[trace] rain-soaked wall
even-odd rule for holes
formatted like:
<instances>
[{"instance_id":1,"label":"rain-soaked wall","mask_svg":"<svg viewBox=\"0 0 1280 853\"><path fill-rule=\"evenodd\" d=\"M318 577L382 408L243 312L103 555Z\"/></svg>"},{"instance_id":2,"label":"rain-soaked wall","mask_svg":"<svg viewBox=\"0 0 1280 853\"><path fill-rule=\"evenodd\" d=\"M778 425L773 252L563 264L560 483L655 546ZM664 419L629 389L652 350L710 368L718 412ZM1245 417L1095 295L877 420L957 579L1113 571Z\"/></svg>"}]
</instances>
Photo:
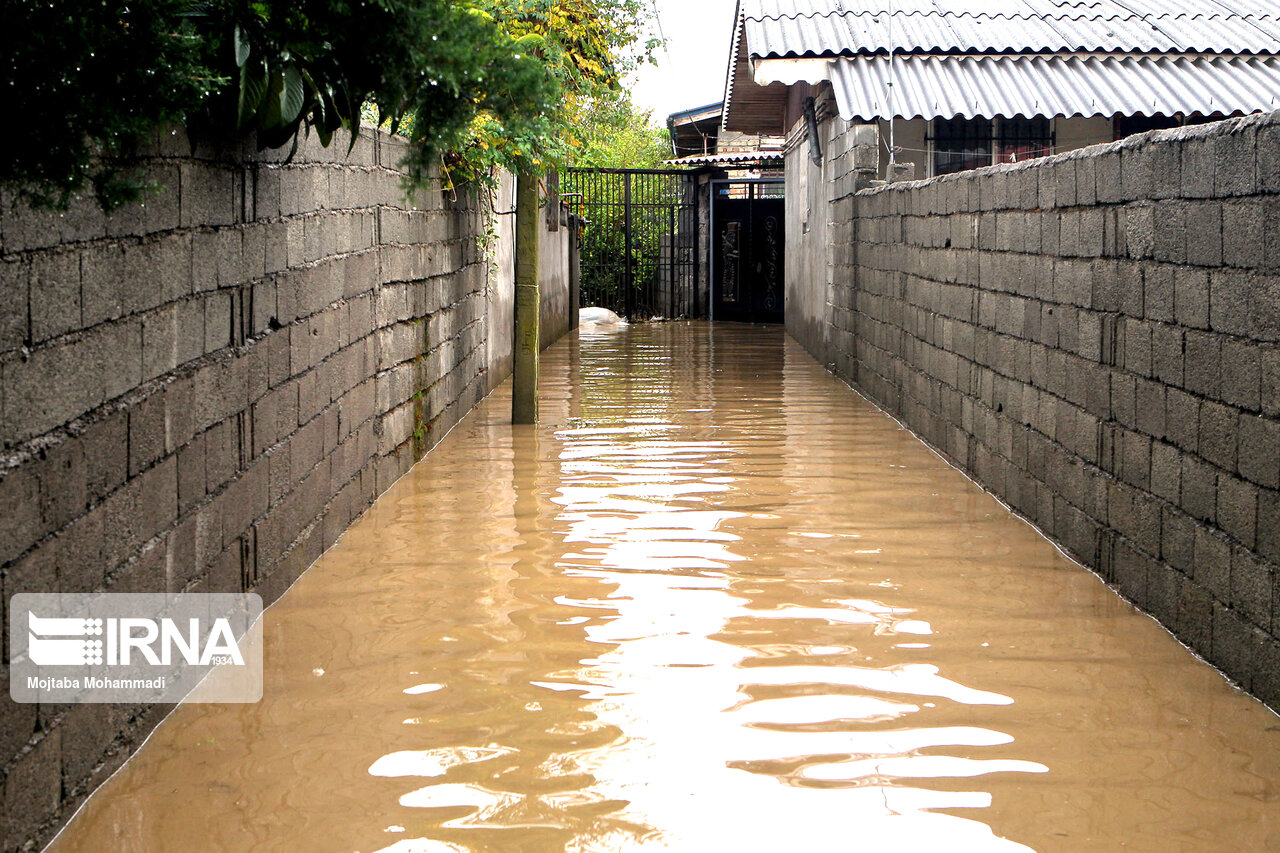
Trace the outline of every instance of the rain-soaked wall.
<instances>
[{"instance_id":1,"label":"rain-soaked wall","mask_svg":"<svg viewBox=\"0 0 1280 853\"><path fill-rule=\"evenodd\" d=\"M829 218L830 237L825 245L798 245L821 258L811 275L788 284L788 326L814 355L893 414L1227 674L1276 709L1280 706L1280 214L1280 113L1152 134L1043 159L856 192L872 176L856 172L853 135L867 131L828 120L825 179L808 215ZM794 188L801 168L817 174L803 142L788 159L788 180Z\"/></svg>"},{"instance_id":2,"label":"rain-soaked wall","mask_svg":"<svg viewBox=\"0 0 1280 853\"><path fill-rule=\"evenodd\" d=\"M401 142L366 130L349 155L308 142L288 165L269 154L218 150L168 130L155 140L146 168L165 189L141 205L105 217L88 201L62 216L5 207L0 224L0 446L0 571L5 601L18 592L258 591L268 603L278 597L350 524L510 371L511 277L488 264L483 240L488 203L432 189L407 202L400 188ZM0 778L4 779L2 849L43 839L120 764L169 708L125 705L40 706L14 703L5 695L0 720ZM557 309L567 311L568 280L557 260L543 283ZM544 236L543 253L567 252L568 228ZM495 257L512 258L500 238Z\"/></svg>"}]
</instances>

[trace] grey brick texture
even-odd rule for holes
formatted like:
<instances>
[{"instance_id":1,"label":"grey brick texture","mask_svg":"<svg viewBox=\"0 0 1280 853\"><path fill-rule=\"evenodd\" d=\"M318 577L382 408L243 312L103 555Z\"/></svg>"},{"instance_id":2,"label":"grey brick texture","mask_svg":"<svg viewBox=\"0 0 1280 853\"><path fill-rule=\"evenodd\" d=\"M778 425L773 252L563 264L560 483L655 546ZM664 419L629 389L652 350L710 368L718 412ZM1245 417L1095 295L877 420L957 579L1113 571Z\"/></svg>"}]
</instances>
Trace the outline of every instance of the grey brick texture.
<instances>
[{"instance_id":1,"label":"grey brick texture","mask_svg":"<svg viewBox=\"0 0 1280 853\"><path fill-rule=\"evenodd\" d=\"M835 245L806 249L826 254L829 292L819 316L829 333L801 340L818 359L906 424L1247 690L1280 711L1280 269L1280 112L1138 137L1044 159L862 190L831 212ZM789 180L805 160L788 160ZM933 234L950 236L940 251Z\"/></svg>"},{"instance_id":2,"label":"grey brick texture","mask_svg":"<svg viewBox=\"0 0 1280 853\"><path fill-rule=\"evenodd\" d=\"M158 137L148 169L166 188L143 205L105 216L83 200L65 218L4 208L0 244L0 562L4 599L23 591L257 591L270 604L381 494L481 400L509 371L511 331L490 316L509 319L514 293L485 258L486 203L428 188L408 202L401 191L396 140L366 131L349 154L308 141L288 165L279 156L188 144L175 128ZM0 851L38 848L168 712L168 708L44 707L14 705L5 695L0 730L0 775L4 788ZM544 333L548 344L569 328L568 228L543 235Z\"/></svg>"}]
</instances>

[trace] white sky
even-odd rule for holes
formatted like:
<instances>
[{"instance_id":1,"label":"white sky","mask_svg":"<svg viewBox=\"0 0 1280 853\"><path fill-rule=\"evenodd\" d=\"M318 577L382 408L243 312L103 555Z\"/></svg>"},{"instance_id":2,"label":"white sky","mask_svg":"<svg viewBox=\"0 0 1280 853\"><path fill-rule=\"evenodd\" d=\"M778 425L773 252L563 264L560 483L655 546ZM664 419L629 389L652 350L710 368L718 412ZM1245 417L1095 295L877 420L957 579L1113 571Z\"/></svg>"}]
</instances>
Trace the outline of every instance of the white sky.
<instances>
[{"instance_id":1,"label":"white sky","mask_svg":"<svg viewBox=\"0 0 1280 853\"><path fill-rule=\"evenodd\" d=\"M732 35L735 0L654 0L667 43L666 51L659 50L656 56L658 67L646 66L636 73L631 90L633 102L641 109L653 111L653 121L664 126L668 114L720 101L723 97L726 68Z\"/></svg>"}]
</instances>

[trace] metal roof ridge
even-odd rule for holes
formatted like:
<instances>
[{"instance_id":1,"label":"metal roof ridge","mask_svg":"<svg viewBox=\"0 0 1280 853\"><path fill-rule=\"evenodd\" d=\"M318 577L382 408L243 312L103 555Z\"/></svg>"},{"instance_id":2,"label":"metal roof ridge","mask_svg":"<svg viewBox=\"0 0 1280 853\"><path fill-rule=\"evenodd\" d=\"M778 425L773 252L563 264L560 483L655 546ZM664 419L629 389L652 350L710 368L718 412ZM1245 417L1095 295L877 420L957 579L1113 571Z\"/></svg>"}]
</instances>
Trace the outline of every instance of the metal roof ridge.
<instances>
[{"instance_id":1,"label":"metal roof ridge","mask_svg":"<svg viewBox=\"0 0 1280 853\"><path fill-rule=\"evenodd\" d=\"M790 14L764 15L742 14L741 20L763 23L769 21L798 21L804 19L840 17L869 17L876 18L891 14L896 18L911 17L949 17L994 20L1021 20L1068 21L1089 20L1108 21L1123 20L1146 21L1172 19L1207 20L1236 18L1251 23L1256 20L1280 20L1280 8L1273 14L1244 14L1219 5L1223 11L1203 12L1167 12L1140 14L1116 0L1111 0L1128 11L1129 15L1075 13L1064 11L1057 13L1030 12L1017 14L942 10L921 11L917 9L888 11L854 10L833 10L825 13L809 12Z\"/></svg>"},{"instance_id":2,"label":"metal roof ridge","mask_svg":"<svg viewBox=\"0 0 1280 853\"><path fill-rule=\"evenodd\" d=\"M739 46L746 46L747 62L751 60L751 50L746 35L746 20L745 13L742 8L742 0L737 0L735 11L735 18L731 38L731 45L721 113L720 125L722 129L726 128L734 87L734 81L740 56Z\"/></svg>"},{"instance_id":3,"label":"metal roof ridge","mask_svg":"<svg viewBox=\"0 0 1280 853\"><path fill-rule=\"evenodd\" d=\"M1118 6L1130 12L1131 16L1147 23L1157 32L1162 35L1185 52L1188 48L1186 44L1171 33L1160 27L1153 21L1149 19L1153 16L1139 14L1136 10L1127 5L1123 0L1110 0Z\"/></svg>"}]
</instances>

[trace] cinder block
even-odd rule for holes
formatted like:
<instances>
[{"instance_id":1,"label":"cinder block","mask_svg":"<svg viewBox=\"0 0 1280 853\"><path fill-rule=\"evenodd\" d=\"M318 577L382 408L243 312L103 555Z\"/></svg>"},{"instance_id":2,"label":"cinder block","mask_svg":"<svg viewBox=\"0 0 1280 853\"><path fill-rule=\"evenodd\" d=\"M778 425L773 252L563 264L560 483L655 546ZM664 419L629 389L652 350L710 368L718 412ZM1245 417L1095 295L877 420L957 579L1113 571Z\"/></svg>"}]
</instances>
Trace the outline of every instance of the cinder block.
<instances>
[{"instance_id":1,"label":"cinder block","mask_svg":"<svg viewBox=\"0 0 1280 853\"><path fill-rule=\"evenodd\" d=\"M1216 147L1211 139L1202 136L1187 139L1182 142L1181 151L1182 198L1212 198L1215 193L1214 187L1217 155Z\"/></svg>"},{"instance_id":2,"label":"cinder block","mask_svg":"<svg viewBox=\"0 0 1280 853\"><path fill-rule=\"evenodd\" d=\"M1151 445L1150 458L1150 490L1156 495L1176 504L1181 501L1181 482L1182 454L1178 449L1162 442L1156 441Z\"/></svg>"},{"instance_id":3,"label":"cinder block","mask_svg":"<svg viewBox=\"0 0 1280 853\"><path fill-rule=\"evenodd\" d=\"M1210 310L1210 280L1207 271L1182 267L1175 269L1175 316L1178 324L1202 329L1209 328ZM1231 276L1230 273L1215 273L1214 278Z\"/></svg>"},{"instance_id":4,"label":"cinder block","mask_svg":"<svg viewBox=\"0 0 1280 853\"><path fill-rule=\"evenodd\" d=\"M1255 651L1256 666L1251 688L1253 694L1272 709L1280 707L1280 640L1273 639L1277 635L1276 621L1273 615L1272 638L1265 639Z\"/></svg>"},{"instance_id":5,"label":"cinder block","mask_svg":"<svg viewBox=\"0 0 1280 853\"><path fill-rule=\"evenodd\" d=\"M1275 270L1280 267L1280 196L1274 195L1263 196L1260 203L1262 207L1263 253L1263 261L1261 266L1268 270Z\"/></svg>"},{"instance_id":6,"label":"cinder block","mask_svg":"<svg viewBox=\"0 0 1280 853\"><path fill-rule=\"evenodd\" d=\"M88 247L81 255L81 282L82 326L86 328L108 320L119 318L124 314L124 301L122 291L128 275L124 265L124 252L120 245L105 244Z\"/></svg>"},{"instance_id":7,"label":"cinder block","mask_svg":"<svg viewBox=\"0 0 1280 853\"><path fill-rule=\"evenodd\" d=\"M102 704L81 704L68 709L59 724L58 730L62 733L62 777L65 788L68 792L85 783L90 777L95 766L102 760L118 734L119 725L111 706Z\"/></svg>"},{"instance_id":8,"label":"cinder block","mask_svg":"<svg viewBox=\"0 0 1280 853\"><path fill-rule=\"evenodd\" d=\"M1224 338L1222 347L1221 385L1217 396L1224 401L1250 411L1258 411L1261 407L1261 347L1251 341L1242 341L1231 338Z\"/></svg>"},{"instance_id":9,"label":"cinder block","mask_svg":"<svg viewBox=\"0 0 1280 853\"><path fill-rule=\"evenodd\" d=\"M1231 545L1227 540L1203 527L1197 527L1195 535L1195 555L1194 578L1218 602L1227 602L1230 598Z\"/></svg>"},{"instance_id":10,"label":"cinder block","mask_svg":"<svg viewBox=\"0 0 1280 853\"><path fill-rule=\"evenodd\" d=\"M6 848L15 850L23 848L29 840L36 838L38 830L57 815L62 791L62 763L61 732L55 729L46 733L33 748L14 763L8 770L4 784Z\"/></svg>"},{"instance_id":11,"label":"cinder block","mask_svg":"<svg viewBox=\"0 0 1280 853\"><path fill-rule=\"evenodd\" d=\"M1239 421L1238 446L1238 469L1240 474L1251 482L1273 489L1280 488L1280 423L1272 418L1242 414Z\"/></svg>"},{"instance_id":12,"label":"cinder block","mask_svg":"<svg viewBox=\"0 0 1280 853\"><path fill-rule=\"evenodd\" d=\"M1257 548L1260 555L1274 563L1280 562L1280 493L1270 489L1260 489L1259 497Z\"/></svg>"},{"instance_id":13,"label":"cinder block","mask_svg":"<svg viewBox=\"0 0 1280 853\"><path fill-rule=\"evenodd\" d=\"M1185 574L1191 574L1194 564L1194 550L1196 522L1176 508L1167 505L1162 507L1161 524L1161 549L1160 558Z\"/></svg>"},{"instance_id":14,"label":"cinder block","mask_svg":"<svg viewBox=\"0 0 1280 853\"><path fill-rule=\"evenodd\" d=\"M1091 157L1085 157L1075 161L1076 183L1076 203L1083 206L1097 204L1096 174L1096 160Z\"/></svg>"},{"instance_id":15,"label":"cinder block","mask_svg":"<svg viewBox=\"0 0 1280 853\"><path fill-rule=\"evenodd\" d=\"M1258 137L1256 126L1239 124L1232 132L1219 135L1214 139L1216 168L1214 174L1214 192L1219 197L1242 196L1256 194L1258 185L1256 162Z\"/></svg>"},{"instance_id":16,"label":"cinder block","mask_svg":"<svg viewBox=\"0 0 1280 853\"><path fill-rule=\"evenodd\" d=\"M204 313L204 352L211 353L232 345L232 298L230 292L221 291L207 294L203 301Z\"/></svg>"},{"instance_id":17,"label":"cinder block","mask_svg":"<svg viewBox=\"0 0 1280 853\"><path fill-rule=\"evenodd\" d=\"M1256 166L1260 192L1267 193L1280 193L1280 125L1268 124L1258 128Z\"/></svg>"},{"instance_id":18,"label":"cinder block","mask_svg":"<svg viewBox=\"0 0 1280 853\"><path fill-rule=\"evenodd\" d=\"M1164 625L1175 631L1178 629L1178 616L1183 586L1188 582L1185 576L1167 564L1154 560L1148 566L1148 599L1146 608L1148 612Z\"/></svg>"},{"instance_id":19,"label":"cinder block","mask_svg":"<svg viewBox=\"0 0 1280 853\"><path fill-rule=\"evenodd\" d=\"M1159 440L1167 437L1166 398L1166 387L1161 383L1138 379L1135 384L1136 398L1136 417L1138 430Z\"/></svg>"},{"instance_id":20,"label":"cinder block","mask_svg":"<svg viewBox=\"0 0 1280 853\"><path fill-rule=\"evenodd\" d=\"M1155 567L1155 561L1120 539L1115 546L1114 571L1114 583L1119 592L1140 607L1149 607L1149 578Z\"/></svg>"},{"instance_id":21,"label":"cinder block","mask_svg":"<svg viewBox=\"0 0 1280 853\"><path fill-rule=\"evenodd\" d=\"M1264 265L1266 239L1263 227L1264 221L1264 206L1258 201L1229 202L1222 206L1222 260L1225 265L1247 269L1256 269Z\"/></svg>"},{"instance_id":22,"label":"cinder block","mask_svg":"<svg viewBox=\"0 0 1280 853\"><path fill-rule=\"evenodd\" d=\"M104 418L89 425L82 437L87 468L86 475L87 500L90 504L94 504L123 484L127 476L128 450L128 433L127 414L121 410L109 414Z\"/></svg>"},{"instance_id":23,"label":"cinder block","mask_svg":"<svg viewBox=\"0 0 1280 853\"><path fill-rule=\"evenodd\" d=\"M1097 201L1103 203L1117 203L1125 200L1120 151L1108 150L1093 159L1095 175Z\"/></svg>"},{"instance_id":24,"label":"cinder block","mask_svg":"<svg viewBox=\"0 0 1280 853\"><path fill-rule=\"evenodd\" d=\"M75 251L38 252L31 257L30 280L31 341L38 343L81 328L82 324L80 257ZM26 338L27 281L16 278L14 273L26 273L27 266L16 263L5 263L3 276L6 308L0 308L0 350L21 345Z\"/></svg>"},{"instance_id":25,"label":"cinder block","mask_svg":"<svg viewBox=\"0 0 1280 853\"><path fill-rule=\"evenodd\" d=\"M1127 205L1123 210L1127 256L1134 259L1149 259L1155 256L1155 217L1156 209L1154 204L1144 202Z\"/></svg>"},{"instance_id":26,"label":"cinder block","mask_svg":"<svg viewBox=\"0 0 1280 853\"><path fill-rule=\"evenodd\" d=\"M153 379L175 369L178 363L178 306L171 304L160 308L144 316L141 327L142 343L142 377L144 381Z\"/></svg>"},{"instance_id":27,"label":"cinder block","mask_svg":"<svg viewBox=\"0 0 1280 853\"><path fill-rule=\"evenodd\" d=\"M1258 318L1252 311L1256 305L1256 293L1261 287L1262 279L1247 273L1213 273L1210 283L1210 324L1214 331L1248 336L1256 325Z\"/></svg>"},{"instance_id":28,"label":"cinder block","mask_svg":"<svg viewBox=\"0 0 1280 853\"><path fill-rule=\"evenodd\" d=\"M1251 689L1256 670L1256 662L1269 639L1262 631L1249 625L1240 612L1214 602L1212 653L1209 660L1246 690Z\"/></svg>"},{"instance_id":29,"label":"cinder block","mask_svg":"<svg viewBox=\"0 0 1280 853\"><path fill-rule=\"evenodd\" d=\"M1201 456L1221 469L1234 472L1236 466L1236 438L1238 430L1239 413L1234 408L1207 401L1200 406L1200 417L1198 447L1197 452Z\"/></svg>"},{"instance_id":30,"label":"cinder block","mask_svg":"<svg viewBox=\"0 0 1280 853\"><path fill-rule=\"evenodd\" d=\"M1152 368L1154 377L1169 385L1182 387L1184 372L1184 334L1178 327L1158 324L1151 327L1152 337Z\"/></svg>"},{"instance_id":31,"label":"cinder block","mask_svg":"<svg viewBox=\"0 0 1280 853\"><path fill-rule=\"evenodd\" d=\"M1174 318L1175 302L1174 267L1161 264L1148 264L1141 267L1143 302L1143 316L1148 319L1163 322L1172 322Z\"/></svg>"},{"instance_id":32,"label":"cinder block","mask_svg":"<svg viewBox=\"0 0 1280 853\"><path fill-rule=\"evenodd\" d=\"M129 449L129 476L133 477L165 455L168 432L168 414L163 393L154 393L128 409Z\"/></svg>"},{"instance_id":33,"label":"cinder block","mask_svg":"<svg viewBox=\"0 0 1280 853\"><path fill-rule=\"evenodd\" d=\"M1037 170L1042 173L1039 184L1051 182L1051 196L1045 196L1041 203L1041 207L1074 207L1077 203L1076 163L1072 161L1054 163L1053 168Z\"/></svg>"},{"instance_id":34,"label":"cinder block","mask_svg":"<svg viewBox=\"0 0 1280 853\"><path fill-rule=\"evenodd\" d=\"M171 457L130 481L104 503L104 557L109 570L135 555L140 546L163 531L176 520L178 499L176 458Z\"/></svg>"},{"instance_id":35,"label":"cinder block","mask_svg":"<svg viewBox=\"0 0 1280 853\"><path fill-rule=\"evenodd\" d=\"M1140 489L1148 490L1151 486L1152 454L1152 444L1151 439L1138 433L1126 430L1122 435L1122 453L1120 474L1124 481ZM1154 526L1158 537L1158 519ZM1157 554L1158 550L1152 550L1152 554Z\"/></svg>"},{"instance_id":36,"label":"cinder block","mask_svg":"<svg viewBox=\"0 0 1280 853\"><path fill-rule=\"evenodd\" d=\"M1218 397L1221 383L1220 373L1222 354L1222 336L1211 333L1192 330L1185 333L1184 364L1184 388L1202 396Z\"/></svg>"},{"instance_id":37,"label":"cinder block","mask_svg":"<svg viewBox=\"0 0 1280 853\"><path fill-rule=\"evenodd\" d=\"M205 451L206 438L203 434L196 437L178 451L178 491L179 511L184 513L203 499L206 493L206 467L207 463Z\"/></svg>"},{"instance_id":38,"label":"cinder block","mask_svg":"<svg viewBox=\"0 0 1280 853\"><path fill-rule=\"evenodd\" d=\"M1147 145L1133 146L1123 145L1120 151L1120 157L1124 198L1132 200L1153 198L1154 185L1153 160L1150 150L1155 146Z\"/></svg>"},{"instance_id":39,"label":"cinder block","mask_svg":"<svg viewBox=\"0 0 1280 853\"><path fill-rule=\"evenodd\" d=\"M1258 500L1258 487L1227 473L1220 473L1218 479L1217 520L1220 528L1248 548L1253 549L1256 543Z\"/></svg>"},{"instance_id":40,"label":"cinder block","mask_svg":"<svg viewBox=\"0 0 1280 853\"><path fill-rule=\"evenodd\" d=\"M190 163L180 165L180 218L182 228L206 227L235 224L239 203L234 173L229 169L205 163Z\"/></svg>"},{"instance_id":41,"label":"cinder block","mask_svg":"<svg viewBox=\"0 0 1280 853\"><path fill-rule=\"evenodd\" d=\"M1187 263L1187 226L1188 204L1181 201L1159 202L1154 213L1154 232L1152 256L1155 260L1178 264Z\"/></svg>"},{"instance_id":42,"label":"cinder block","mask_svg":"<svg viewBox=\"0 0 1280 853\"><path fill-rule=\"evenodd\" d=\"M1190 455L1186 455L1182 457L1181 492L1181 507L1190 515L1204 522L1213 523L1216 518L1217 484L1218 470Z\"/></svg>"},{"instance_id":43,"label":"cinder block","mask_svg":"<svg viewBox=\"0 0 1280 853\"><path fill-rule=\"evenodd\" d=\"M1180 146L1168 143L1157 143L1147 146L1146 151L1151 163L1152 177L1151 197L1155 199L1175 198L1181 195L1181 165Z\"/></svg>"},{"instance_id":44,"label":"cinder block","mask_svg":"<svg viewBox=\"0 0 1280 853\"><path fill-rule=\"evenodd\" d=\"M1186 262L1195 266L1216 267L1221 265L1223 257L1222 204L1216 201L1193 202L1186 210L1185 230L1186 244Z\"/></svg>"},{"instance_id":45,"label":"cinder block","mask_svg":"<svg viewBox=\"0 0 1280 853\"><path fill-rule=\"evenodd\" d=\"M1059 254L1061 242L1061 217L1057 212L1046 211L1039 218L1041 229L1041 250L1045 255L1054 256Z\"/></svg>"}]
</instances>

